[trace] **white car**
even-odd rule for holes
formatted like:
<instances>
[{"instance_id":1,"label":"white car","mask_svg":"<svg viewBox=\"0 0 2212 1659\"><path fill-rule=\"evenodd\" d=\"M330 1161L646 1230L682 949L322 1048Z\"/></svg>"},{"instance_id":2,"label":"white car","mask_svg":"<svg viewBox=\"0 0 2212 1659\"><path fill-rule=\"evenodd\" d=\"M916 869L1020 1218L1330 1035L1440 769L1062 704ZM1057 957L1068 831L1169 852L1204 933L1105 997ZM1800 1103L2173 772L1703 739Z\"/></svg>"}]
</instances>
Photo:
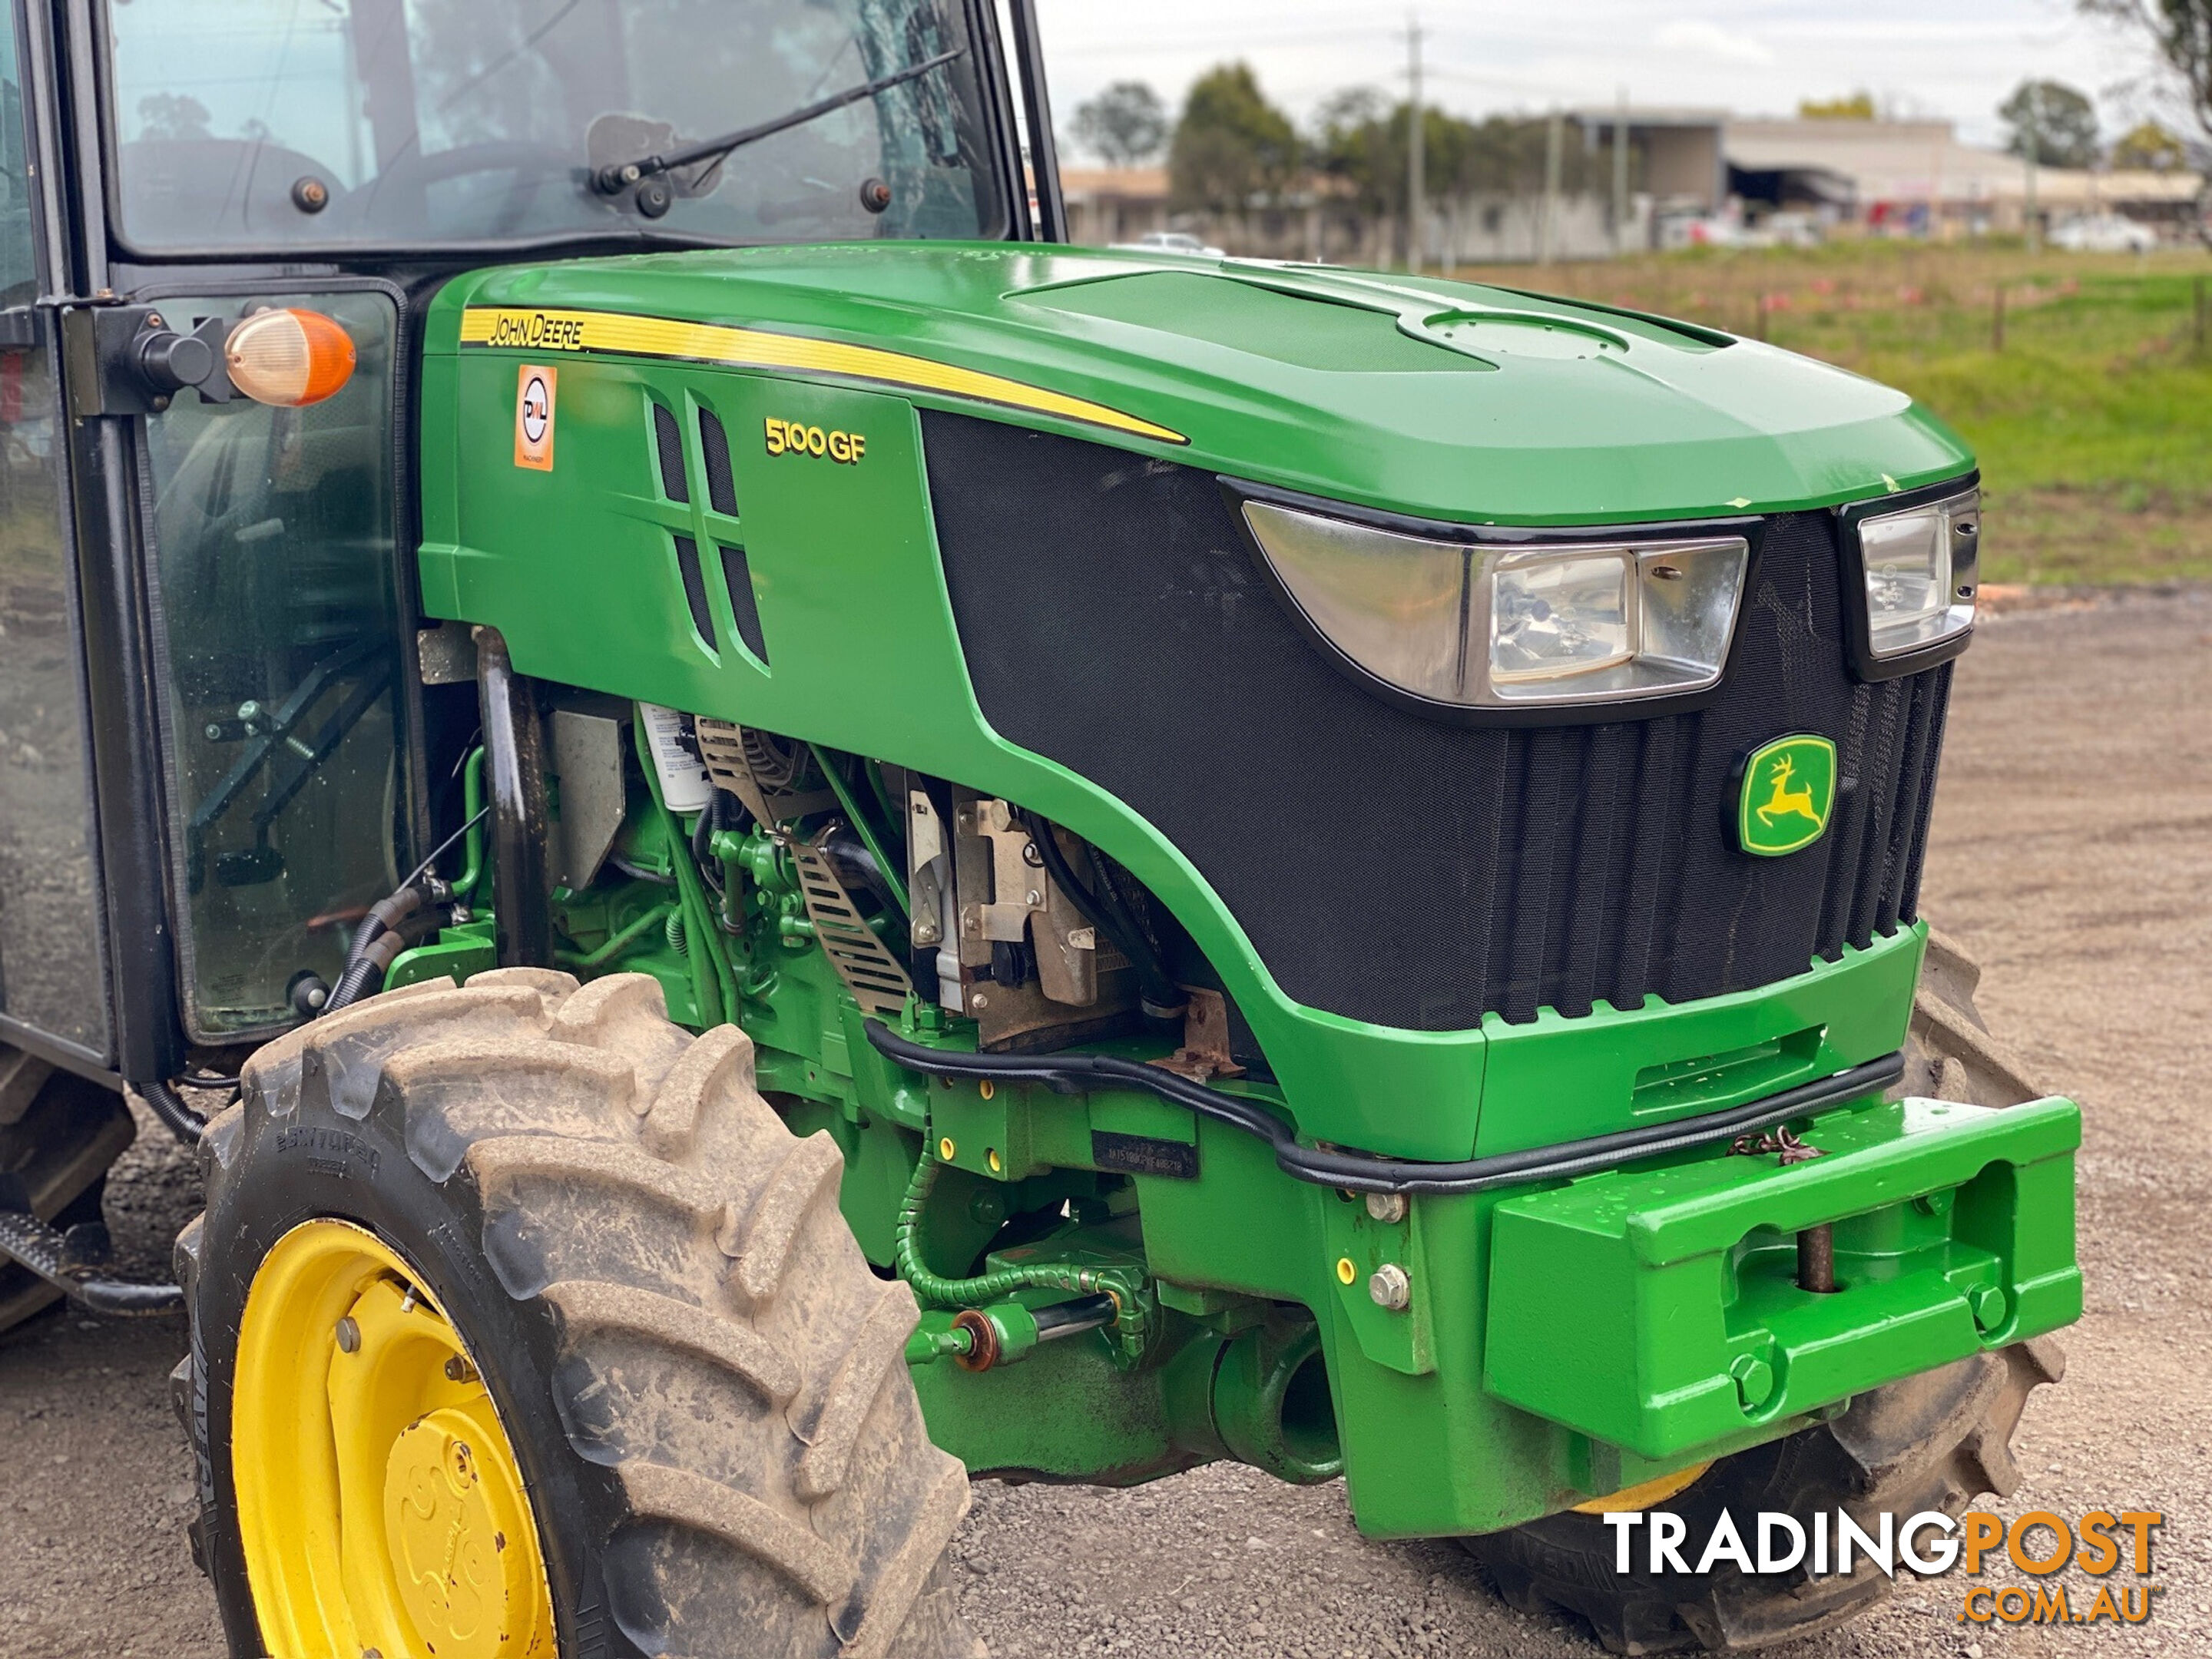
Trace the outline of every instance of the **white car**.
<instances>
[{"instance_id":1,"label":"white car","mask_svg":"<svg viewBox=\"0 0 2212 1659\"><path fill-rule=\"evenodd\" d=\"M1205 244L1198 238L1185 233L1168 232L1146 233L1133 242L1119 242L1109 245L1115 250L1176 254L1220 258L1228 257L1224 250Z\"/></svg>"},{"instance_id":2,"label":"white car","mask_svg":"<svg viewBox=\"0 0 2212 1659\"><path fill-rule=\"evenodd\" d=\"M2064 222L2052 230L2048 239L2051 246L2069 251L2121 253L2152 252L2158 245L2157 234L2148 227L2113 213L2077 216Z\"/></svg>"}]
</instances>

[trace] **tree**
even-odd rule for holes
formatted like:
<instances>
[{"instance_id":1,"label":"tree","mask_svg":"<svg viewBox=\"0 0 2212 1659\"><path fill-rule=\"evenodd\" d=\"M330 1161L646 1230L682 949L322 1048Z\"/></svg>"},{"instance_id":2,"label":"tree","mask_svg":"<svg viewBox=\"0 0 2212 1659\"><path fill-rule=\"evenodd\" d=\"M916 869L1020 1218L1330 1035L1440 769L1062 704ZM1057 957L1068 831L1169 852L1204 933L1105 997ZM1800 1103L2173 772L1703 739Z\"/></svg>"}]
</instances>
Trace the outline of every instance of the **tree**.
<instances>
[{"instance_id":1,"label":"tree","mask_svg":"<svg viewBox=\"0 0 2212 1659\"><path fill-rule=\"evenodd\" d=\"M2157 121L2147 119L2116 143L2110 159L2115 168L2161 172L2177 170L2188 166L2188 147L2181 137Z\"/></svg>"},{"instance_id":2,"label":"tree","mask_svg":"<svg viewBox=\"0 0 2212 1659\"><path fill-rule=\"evenodd\" d=\"M1862 89L1845 95L1823 100L1801 100L1798 111L1801 119L1846 119L1872 121L1877 118L1875 100L1870 92Z\"/></svg>"},{"instance_id":3,"label":"tree","mask_svg":"<svg viewBox=\"0 0 2212 1659\"><path fill-rule=\"evenodd\" d=\"M191 95L157 94L141 98L137 109L142 126L140 137L148 141L174 142L211 138L210 111Z\"/></svg>"},{"instance_id":4,"label":"tree","mask_svg":"<svg viewBox=\"0 0 2212 1659\"><path fill-rule=\"evenodd\" d=\"M2197 125L2209 136L2212 136L2212 0L2077 0L2082 10L2147 33L2163 64L2174 76Z\"/></svg>"},{"instance_id":5,"label":"tree","mask_svg":"<svg viewBox=\"0 0 2212 1659\"><path fill-rule=\"evenodd\" d=\"M1237 214L1279 197L1297 176L1303 159L1297 132L1289 118L1266 100L1249 64L1240 63L1219 66L1200 77L1190 88L1170 149L1170 199L1176 206Z\"/></svg>"},{"instance_id":6,"label":"tree","mask_svg":"<svg viewBox=\"0 0 2212 1659\"><path fill-rule=\"evenodd\" d=\"M2099 130L2095 109L2087 96L2060 82L2024 80L1996 112L2012 129L2005 147L2013 154L2033 157L2039 165L2084 169L2094 163L2099 150Z\"/></svg>"},{"instance_id":7,"label":"tree","mask_svg":"<svg viewBox=\"0 0 2212 1659\"><path fill-rule=\"evenodd\" d=\"M1161 100L1151 86L1137 80L1115 82L1075 110L1072 133L1081 147L1100 156L1109 167L1134 167L1149 161L1161 151L1168 137L1168 116Z\"/></svg>"},{"instance_id":8,"label":"tree","mask_svg":"<svg viewBox=\"0 0 2212 1659\"><path fill-rule=\"evenodd\" d=\"M1492 117L1475 124L1425 104L1423 110L1425 178L1432 202L1470 195L1533 196L1543 188L1547 121ZM1321 107L1316 149L1321 170L1348 184L1359 204L1370 211L1399 214L1405 210L1407 185L1408 105L1389 106L1370 88L1355 88L1337 94ZM1611 134L1595 149L1577 142L1563 146L1561 185L1566 195L1611 188Z\"/></svg>"}]
</instances>

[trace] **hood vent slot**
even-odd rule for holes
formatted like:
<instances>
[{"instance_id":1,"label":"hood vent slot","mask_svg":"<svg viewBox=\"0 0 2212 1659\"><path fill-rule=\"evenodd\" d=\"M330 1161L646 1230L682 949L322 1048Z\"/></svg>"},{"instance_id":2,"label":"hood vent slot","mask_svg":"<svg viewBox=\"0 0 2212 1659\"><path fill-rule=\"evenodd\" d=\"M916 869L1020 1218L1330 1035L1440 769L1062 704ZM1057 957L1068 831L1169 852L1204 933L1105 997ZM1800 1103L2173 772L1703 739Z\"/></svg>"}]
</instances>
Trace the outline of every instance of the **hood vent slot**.
<instances>
[{"instance_id":1,"label":"hood vent slot","mask_svg":"<svg viewBox=\"0 0 2212 1659\"><path fill-rule=\"evenodd\" d=\"M702 407L698 412L701 448L708 485L710 507L714 513L733 519L738 511L728 441L721 421L710 411Z\"/></svg>"}]
</instances>

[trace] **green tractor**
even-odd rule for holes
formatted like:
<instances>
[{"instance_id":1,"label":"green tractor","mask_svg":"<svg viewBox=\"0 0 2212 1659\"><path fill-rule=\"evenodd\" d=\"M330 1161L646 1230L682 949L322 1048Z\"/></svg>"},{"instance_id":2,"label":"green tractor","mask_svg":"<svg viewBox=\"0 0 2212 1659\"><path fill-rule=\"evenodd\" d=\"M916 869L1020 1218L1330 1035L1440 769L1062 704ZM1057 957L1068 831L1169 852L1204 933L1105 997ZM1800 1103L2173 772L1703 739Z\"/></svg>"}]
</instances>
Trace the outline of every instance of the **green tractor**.
<instances>
[{"instance_id":1,"label":"green tractor","mask_svg":"<svg viewBox=\"0 0 2212 1659\"><path fill-rule=\"evenodd\" d=\"M174 1391L201 1472L192 1539L240 1659L973 1654L945 1563L975 1476L1132 1486L1221 1458L1346 1491L1370 1537L1462 1537L1510 1601L1571 1608L1617 1651L1749 1649L1844 1620L1885 1589L1878 1573L1617 1571L1607 1513L1905 1516L2010 1488L2009 1434L2081 1302L2072 1224L2077 1108L2033 1090L1972 1011L1972 972L1917 915L1948 697L1976 614L1978 475L1959 440L1902 395L1750 341L1654 316L1437 279L1066 246L1033 9L974 0L24 0L1 26L0 268L0 1318L51 1301L191 1317ZM175 1285L123 1283L103 1262L100 1179L131 1132L123 1084L199 1151L208 1207L177 1242Z\"/></svg>"}]
</instances>

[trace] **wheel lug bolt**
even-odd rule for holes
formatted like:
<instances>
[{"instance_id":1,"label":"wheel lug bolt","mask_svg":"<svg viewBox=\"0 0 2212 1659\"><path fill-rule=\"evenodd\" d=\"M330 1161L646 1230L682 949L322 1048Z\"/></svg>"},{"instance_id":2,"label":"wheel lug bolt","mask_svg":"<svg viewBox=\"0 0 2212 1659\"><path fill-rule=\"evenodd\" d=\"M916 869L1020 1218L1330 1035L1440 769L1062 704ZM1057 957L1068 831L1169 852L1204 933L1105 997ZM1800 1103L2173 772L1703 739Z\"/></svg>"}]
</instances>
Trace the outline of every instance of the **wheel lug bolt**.
<instances>
[{"instance_id":1,"label":"wheel lug bolt","mask_svg":"<svg viewBox=\"0 0 2212 1659\"><path fill-rule=\"evenodd\" d=\"M337 1322L335 1332L337 1345L343 1352L351 1354L357 1352L361 1346L361 1333L356 1322L350 1316L343 1317Z\"/></svg>"},{"instance_id":2,"label":"wheel lug bolt","mask_svg":"<svg viewBox=\"0 0 2212 1659\"><path fill-rule=\"evenodd\" d=\"M463 1382L473 1380L477 1374L467 1360L458 1354L447 1358L443 1367L444 1374L448 1380L456 1382Z\"/></svg>"}]
</instances>

